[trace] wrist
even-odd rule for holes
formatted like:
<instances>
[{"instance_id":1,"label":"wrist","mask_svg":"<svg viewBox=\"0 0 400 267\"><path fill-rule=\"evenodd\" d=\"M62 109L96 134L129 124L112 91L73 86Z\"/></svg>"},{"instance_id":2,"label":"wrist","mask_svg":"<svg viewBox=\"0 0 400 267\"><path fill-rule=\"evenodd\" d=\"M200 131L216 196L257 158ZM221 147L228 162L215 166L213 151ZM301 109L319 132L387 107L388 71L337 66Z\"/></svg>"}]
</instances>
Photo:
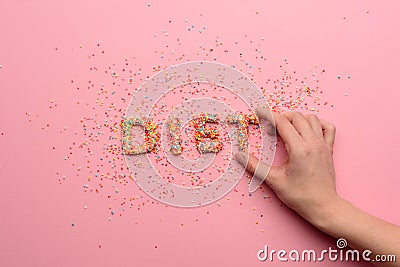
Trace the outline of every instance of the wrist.
<instances>
[{"instance_id":1,"label":"wrist","mask_svg":"<svg viewBox=\"0 0 400 267\"><path fill-rule=\"evenodd\" d=\"M346 214L352 206L349 202L338 196L334 196L331 200L324 204L316 208L316 211L313 217L310 221L310 223L320 230L332 236L337 237L340 235L342 226L340 227L345 221L347 217Z\"/></svg>"}]
</instances>

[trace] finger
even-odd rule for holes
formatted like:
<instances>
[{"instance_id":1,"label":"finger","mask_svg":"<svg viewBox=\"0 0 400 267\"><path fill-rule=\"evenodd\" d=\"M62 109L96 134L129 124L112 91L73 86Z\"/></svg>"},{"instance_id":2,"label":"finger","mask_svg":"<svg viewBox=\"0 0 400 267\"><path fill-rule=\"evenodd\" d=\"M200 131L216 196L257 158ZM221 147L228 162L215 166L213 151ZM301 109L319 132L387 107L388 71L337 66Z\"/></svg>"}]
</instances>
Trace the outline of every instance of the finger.
<instances>
[{"instance_id":1,"label":"finger","mask_svg":"<svg viewBox=\"0 0 400 267\"><path fill-rule=\"evenodd\" d=\"M235 155L236 160L243 166L245 167L247 171L251 174L257 179L264 181L272 188L273 188L274 182L277 177L277 167L271 166L261 161L259 161L259 159L252 155L248 153L242 152L240 152Z\"/></svg>"},{"instance_id":2,"label":"finger","mask_svg":"<svg viewBox=\"0 0 400 267\"><path fill-rule=\"evenodd\" d=\"M304 139L308 139L312 138L314 134L312 129L310 125L303 114L299 112L285 112L280 114L282 115L282 116L287 118L293 125L297 131Z\"/></svg>"},{"instance_id":3,"label":"finger","mask_svg":"<svg viewBox=\"0 0 400 267\"><path fill-rule=\"evenodd\" d=\"M316 115L312 114L309 114L305 116L308 122L311 127L312 130L317 137L323 138L323 132L322 125L319 119Z\"/></svg>"},{"instance_id":4,"label":"finger","mask_svg":"<svg viewBox=\"0 0 400 267\"><path fill-rule=\"evenodd\" d=\"M275 126L277 130L279 135L280 135L284 142L290 146L292 146L299 142L301 138L299 134L294 127L287 118L284 117L277 113L269 111L269 110L261 108L257 108L256 111L257 114L260 118L265 119Z\"/></svg>"},{"instance_id":5,"label":"finger","mask_svg":"<svg viewBox=\"0 0 400 267\"><path fill-rule=\"evenodd\" d=\"M274 118L274 113L276 114L277 113L273 112L271 110L264 108L259 108L259 107L255 109L257 115L261 118L266 120L275 127L276 127L275 121Z\"/></svg>"},{"instance_id":6,"label":"finger","mask_svg":"<svg viewBox=\"0 0 400 267\"><path fill-rule=\"evenodd\" d=\"M326 142L331 148L333 148L335 137L336 131L336 127L332 124L322 119L320 120L321 122L323 131L323 135Z\"/></svg>"},{"instance_id":7,"label":"finger","mask_svg":"<svg viewBox=\"0 0 400 267\"><path fill-rule=\"evenodd\" d=\"M266 120L270 123L267 126L267 134L271 135L272 136L276 135L276 126L275 121L273 117L273 112L268 109L264 108L256 108L256 112L259 118L261 118Z\"/></svg>"}]
</instances>

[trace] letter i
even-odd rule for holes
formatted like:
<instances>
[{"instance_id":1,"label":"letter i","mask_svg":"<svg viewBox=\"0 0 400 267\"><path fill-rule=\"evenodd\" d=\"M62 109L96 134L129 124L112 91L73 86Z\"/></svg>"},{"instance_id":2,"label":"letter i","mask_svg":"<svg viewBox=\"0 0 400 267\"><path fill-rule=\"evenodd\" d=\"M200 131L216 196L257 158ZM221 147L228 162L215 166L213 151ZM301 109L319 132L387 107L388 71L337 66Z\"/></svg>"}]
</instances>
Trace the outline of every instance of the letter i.
<instances>
[{"instance_id":1,"label":"letter i","mask_svg":"<svg viewBox=\"0 0 400 267\"><path fill-rule=\"evenodd\" d=\"M171 117L168 122L169 135L171 144L171 149L172 154L177 155L181 154L182 152L181 141L180 136L181 124L179 118L173 117Z\"/></svg>"}]
</instances>

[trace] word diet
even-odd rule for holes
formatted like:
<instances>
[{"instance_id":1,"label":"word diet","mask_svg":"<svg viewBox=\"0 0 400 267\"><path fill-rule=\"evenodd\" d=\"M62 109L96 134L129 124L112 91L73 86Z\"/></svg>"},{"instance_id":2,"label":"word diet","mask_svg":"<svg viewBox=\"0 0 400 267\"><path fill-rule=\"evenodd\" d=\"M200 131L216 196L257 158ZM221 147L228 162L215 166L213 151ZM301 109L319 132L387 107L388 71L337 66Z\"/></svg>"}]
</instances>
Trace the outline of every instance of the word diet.
<instances>
[{"instance_id":1,"label":"word diet","mask_svg":"<svg viewBox=\"0 0 400 267\"><path fill-rule=\"evenodd\" d=\"M122 152L126 155L135 155L148 153L155 150L160 137L157 125L147 118L137 117L131 117L126 119L122 120L121 124L122 134ZM218 153L222 148L222 143L219 138L220 134L216 129L212 129L206 128L206 123L217 123L221 122L217 115L218 114L202 113L191 120L195 132L194 136L197 149L200 153ZM235 113L226 117L226 123L237 126L237 135L239 151L245 151L248 145L248 128L249 124L253 124L259 127L259 121L256 115L250 114ZM167 123L169 134L170 143L171 145L170 150L174 155L178 155L182 153L181 139L180 134L181 123L179 118L171 117ZM141 145L136 144L132 132L133 127L141 127L144 131L144 141Z\"/></svg>"}]
</instances>

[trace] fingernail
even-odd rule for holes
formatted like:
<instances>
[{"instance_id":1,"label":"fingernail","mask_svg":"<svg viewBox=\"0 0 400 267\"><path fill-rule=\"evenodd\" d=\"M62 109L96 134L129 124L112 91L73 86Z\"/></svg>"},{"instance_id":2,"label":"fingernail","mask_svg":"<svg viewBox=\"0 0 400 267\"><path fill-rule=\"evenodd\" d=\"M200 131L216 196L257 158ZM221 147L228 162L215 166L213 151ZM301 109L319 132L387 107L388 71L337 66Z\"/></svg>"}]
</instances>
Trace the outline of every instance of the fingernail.
<instances>
[{"instance_id":1,"label":"fingernail","mask_svg":"<svg viewBox=\"0 0 400 267\"><path fill-rule=\"evenodd\" d=\"M275 136L276 134L276 129L272 124L268 124L267 129L267 134L271 136Z\"/></svg>"},{"instance_id":2,"label":"fingernail","mask_svg":"<svg viewBox=\"0 0 400 267\"><path fill-rule=\"evenodd\" d=\"M241 165L246 166L246 157L244 153L242 152L240 152L234 155L235 158Z\"/></svg>"}]
</instances>

